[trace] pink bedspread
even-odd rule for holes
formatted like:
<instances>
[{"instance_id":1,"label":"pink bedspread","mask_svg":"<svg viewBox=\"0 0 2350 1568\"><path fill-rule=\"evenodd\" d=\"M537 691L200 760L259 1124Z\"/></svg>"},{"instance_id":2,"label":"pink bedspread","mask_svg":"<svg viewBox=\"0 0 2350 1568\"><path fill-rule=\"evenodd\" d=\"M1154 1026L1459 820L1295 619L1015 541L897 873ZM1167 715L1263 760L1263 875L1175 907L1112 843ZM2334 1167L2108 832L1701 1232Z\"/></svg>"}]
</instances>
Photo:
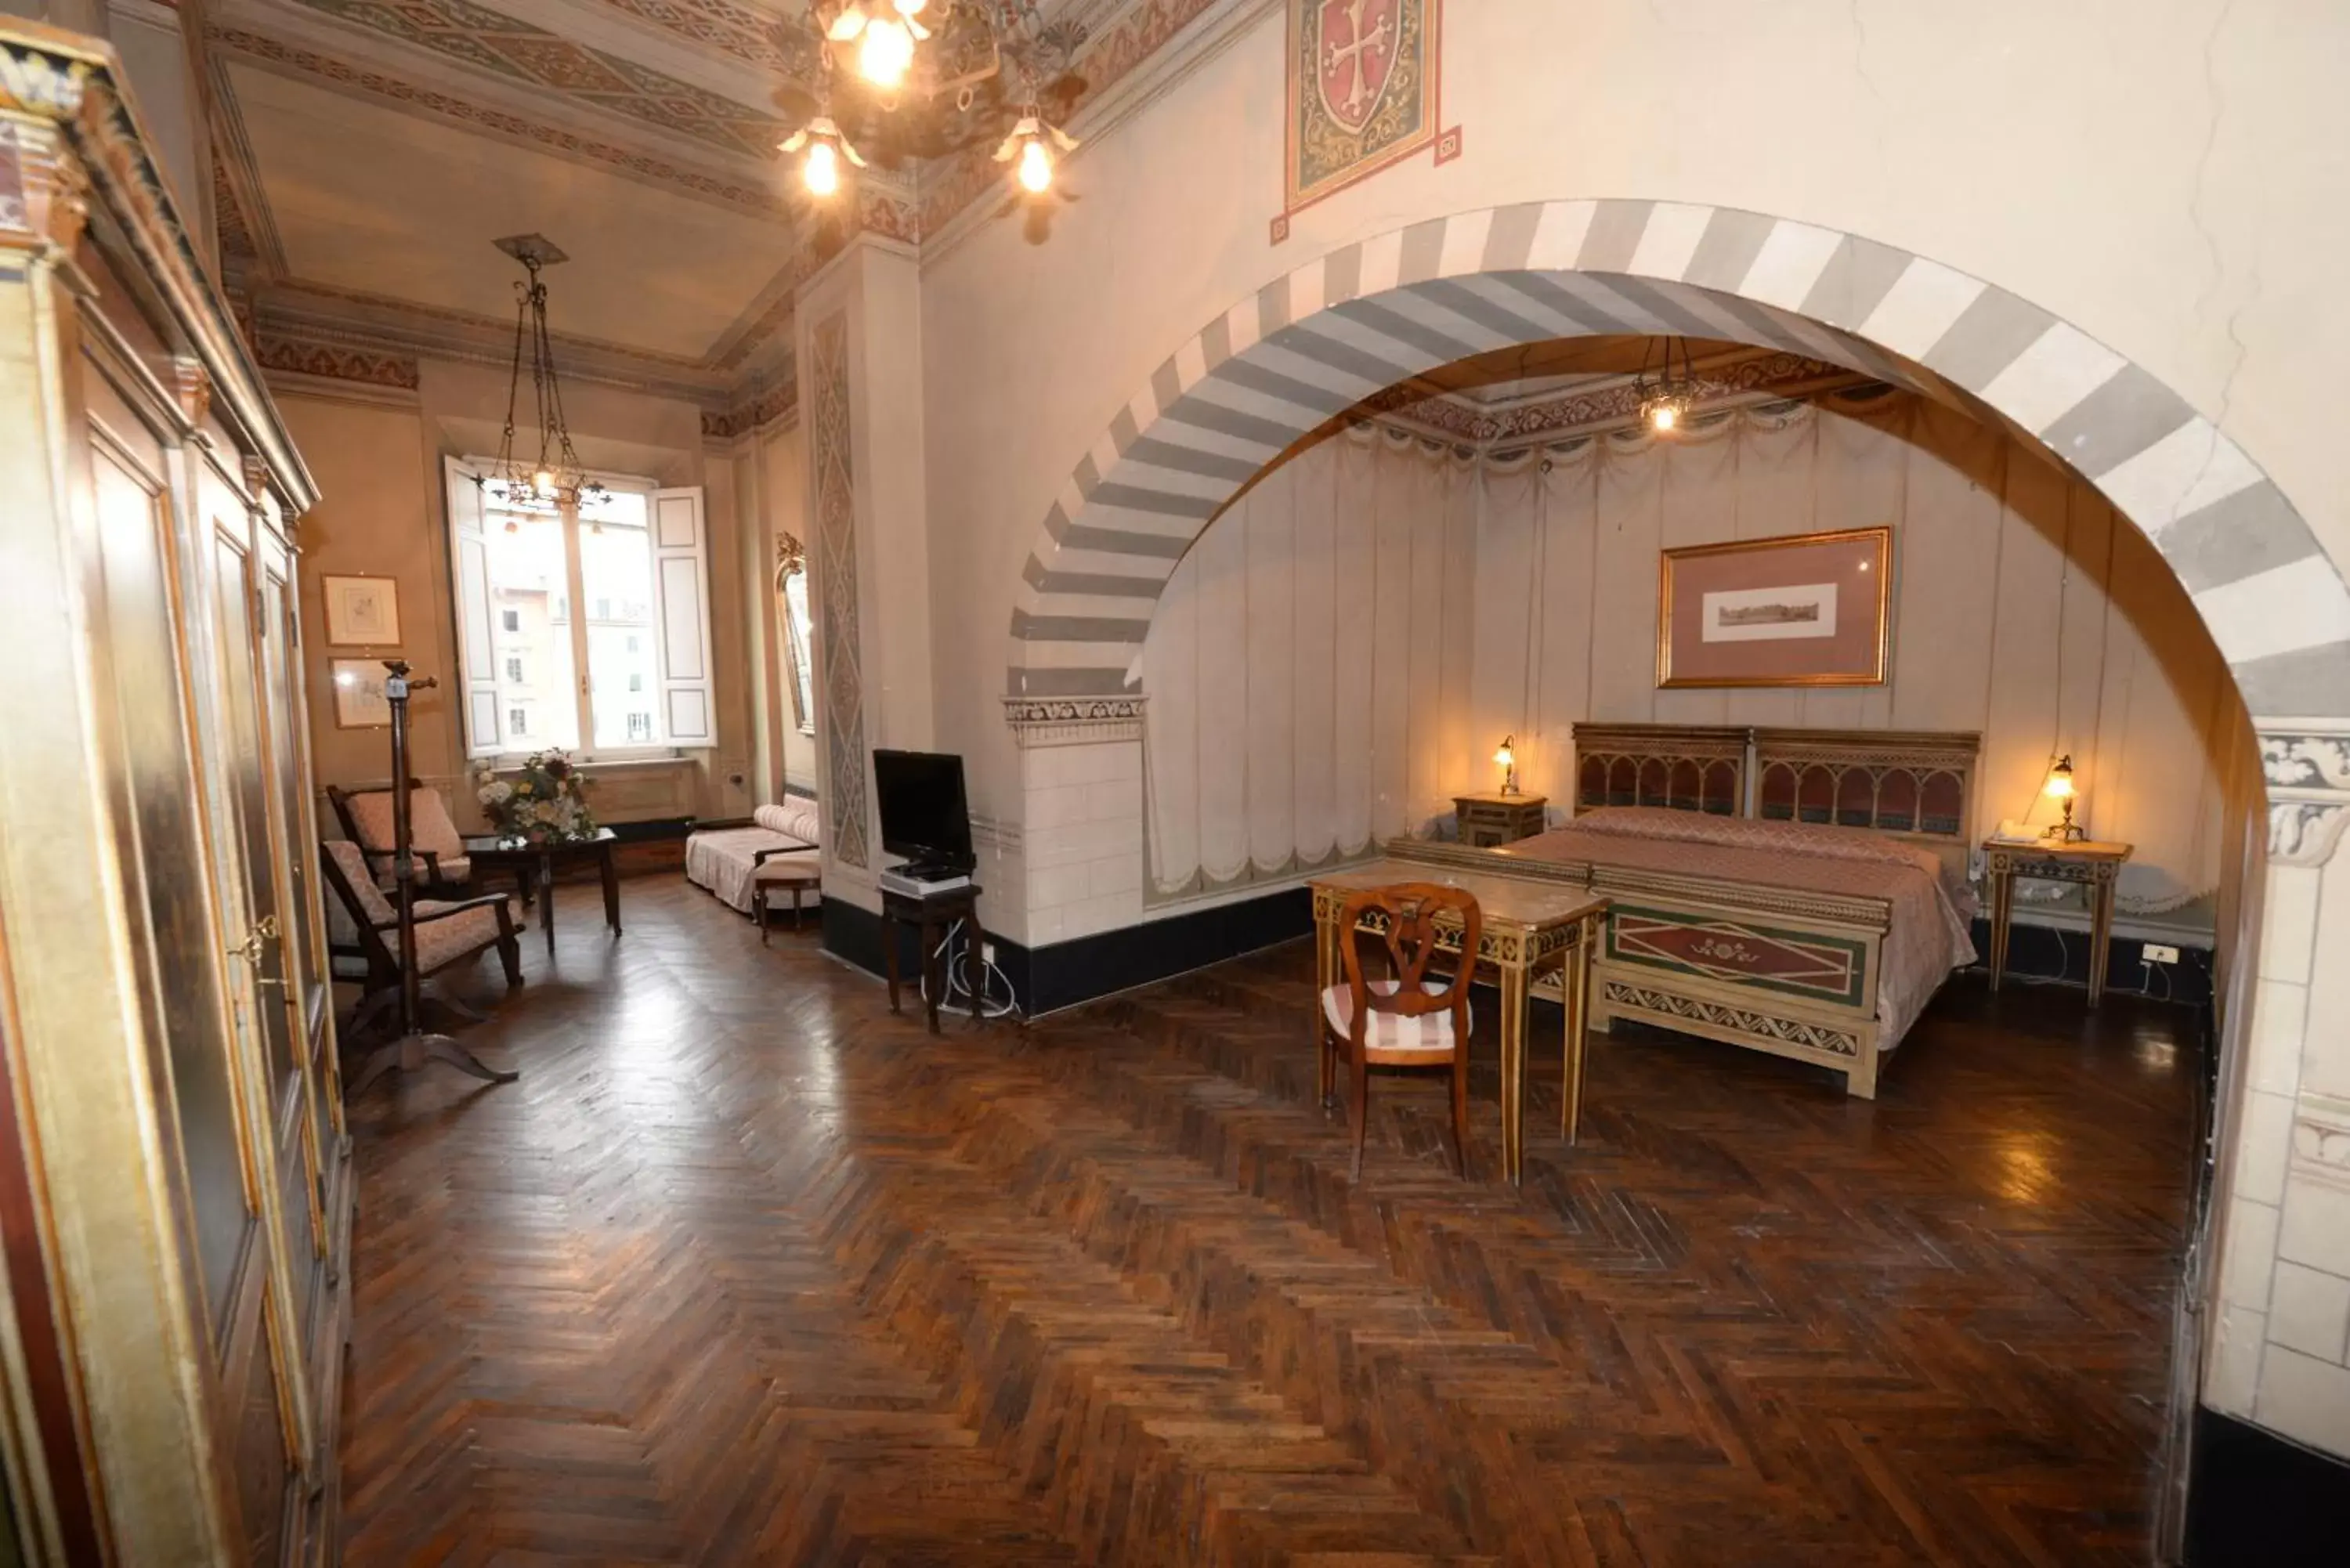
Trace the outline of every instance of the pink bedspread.
<instances>
[{"instance_id":1,"label":"pink bedspread","mask_svg":"<svg viewBox=\"0 0 2350 1568\"><path fill-rule=\"evenodd\" d=\"M1505 852L1533 858L1697 876L1724 881L1881 899L1889 906L1889 926L1880 946L1877 1013L1881 1022L1880 1050L1896 1045L1950 971L1974 961L1969 923L1942 883L1940 860L1932 850L1855 828L1709 815L1659 808L1617 807L1587 812L1570 826L1510 845Z\"/></svg>"}]
</instances>

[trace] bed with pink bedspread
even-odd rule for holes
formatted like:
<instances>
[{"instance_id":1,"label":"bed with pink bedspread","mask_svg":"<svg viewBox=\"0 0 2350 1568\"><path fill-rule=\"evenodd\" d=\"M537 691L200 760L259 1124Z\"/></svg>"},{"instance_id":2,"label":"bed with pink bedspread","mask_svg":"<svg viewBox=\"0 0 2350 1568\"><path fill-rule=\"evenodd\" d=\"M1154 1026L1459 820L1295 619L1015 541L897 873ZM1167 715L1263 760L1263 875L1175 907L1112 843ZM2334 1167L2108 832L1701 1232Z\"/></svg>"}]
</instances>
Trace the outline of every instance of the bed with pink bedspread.
<instances>
[{"instance_id":1,"label":"bed with pink bedspread","mask_svg":"<svg viewBox=\"0 0 2350 1568\"><path fill-rule=\"evenodd\" d=\"M1900 1042L1950 971L1974 961L1969 929L1975 899L1965 884L1980 737L1972 732L1807 729L1608 722L1575 724L1570 825L1497 849L1425 842L1384 846L1389 857L1585 887L1609 898L1606 928L1591 966L1588 1020L1594 1028L1628 1018L1821 1065L1842 1075L1849 1094L1874 1096L1880 1059Z\"/></svg>"},{"instance_id":2,"label":"bed with pink bedspread","mask_svg":"<svg viewBox=\"0 0 2350 1568\"><path fill-rule=\"evenodd\" d=\"M1705 815L1655 807L1616 807L1591 811L1565 827L1506 846L1511 857L1590 867L1597 884L1652 885L1665 877L1737 887L1749 900L1791 892L1882 903L1885 921L1876 957L1873 1013L1878 1023L1875 1049L1886 1052L1898 1043L1948 974L1975 960L1970 927L1974 899L1969 888L1949 885L1943 857L1934 850L1865 829ZM1668 931L1637 943L1637 953L1741 980L1783 969L1810 975L1819 969L1815 952L1798 957L1746 944L1752 961L1742 965L1725 943L1700 936L1674 940ZM1837 981L1851 977L1832 963L1823 972ZM1611 955L1620 962L1635 955L1629 950Z\"/></svg>"}]
</instances>

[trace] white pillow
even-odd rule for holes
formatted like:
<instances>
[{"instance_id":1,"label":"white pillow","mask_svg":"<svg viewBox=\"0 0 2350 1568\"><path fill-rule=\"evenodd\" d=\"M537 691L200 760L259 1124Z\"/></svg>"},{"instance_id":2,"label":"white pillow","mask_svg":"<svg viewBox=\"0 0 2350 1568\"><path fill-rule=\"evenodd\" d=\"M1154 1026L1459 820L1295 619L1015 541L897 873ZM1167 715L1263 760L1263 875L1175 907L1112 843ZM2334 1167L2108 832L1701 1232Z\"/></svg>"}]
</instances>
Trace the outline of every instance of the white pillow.
<instances>
[{"instance_id":1,"label":"white pillow","mask_svg":"<svg viewBox=\"0 0 2350 1568\"><path fill-rule=\"evenodd\" d=\"M814 803L798 797L794 797L779 804L760 805L754 810L754 820L759 826L813 844L819 840L818 813Z\"/></svg>"}]
</instances>

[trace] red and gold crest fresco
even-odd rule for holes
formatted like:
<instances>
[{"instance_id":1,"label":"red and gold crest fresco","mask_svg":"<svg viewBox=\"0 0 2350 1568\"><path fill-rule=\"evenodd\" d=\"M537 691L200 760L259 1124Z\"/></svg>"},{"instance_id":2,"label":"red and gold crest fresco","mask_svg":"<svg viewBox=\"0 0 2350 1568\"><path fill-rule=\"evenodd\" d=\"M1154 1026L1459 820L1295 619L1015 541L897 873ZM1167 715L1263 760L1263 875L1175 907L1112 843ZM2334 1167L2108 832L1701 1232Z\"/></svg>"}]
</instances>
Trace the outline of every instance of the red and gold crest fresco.
<instances>
[{"instance_id":1,"label":"red and gold crest fresco","mask_svg":"<svg viewBox=\"0 0 2350 1568\"><path fill-rule=\"evenodd\" d=\"M1272 230L1275 244L1286 237L1290 214L1438 140L1441 0L1289 0L1287 81L1288 119L1284 205ZM1458 133L1445 134L1445 143L1458 153Z\"/></svg>"}]
</instances>

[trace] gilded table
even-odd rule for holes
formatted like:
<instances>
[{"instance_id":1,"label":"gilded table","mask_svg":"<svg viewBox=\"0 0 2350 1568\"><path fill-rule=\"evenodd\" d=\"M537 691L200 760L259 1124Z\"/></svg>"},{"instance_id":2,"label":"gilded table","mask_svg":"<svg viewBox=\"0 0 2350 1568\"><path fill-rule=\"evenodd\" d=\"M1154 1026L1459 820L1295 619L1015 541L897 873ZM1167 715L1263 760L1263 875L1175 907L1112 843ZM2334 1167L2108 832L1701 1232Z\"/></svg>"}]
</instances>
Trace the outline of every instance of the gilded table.
<instances>
[{"instance_id":1,"label":"gilded table","mask_svg":"<svg viewBox=\"0 0 2350 1568\"><path fill-rule=\"evenodd\" d=\"M1999 989L2008 953L2015 879L2021 877L2083 884L2091 907L2090 950L2088 956L2087 1002L2092 1009L2099 1003L2106 981L2116 877L2135 847L2127 843L2088 840L2008 840L1993 837L1981 843L1991 895L1990 984L1993 992Z\"/></svg>"},{"instance_id":2,"label":"gilded table","mask_svg":"<svg viewBox=\"0 0 2350 1568\"><path fill-rule=\"evenodd\" d=\"M1513 1184L1521 1179L1525 1051L1531 987L1537 975L1560 970L1565 1013L1561 1134L1572 1143L1579 1123L1585 1058L1590 955L1604 924L1608 900L1582 888L1390 859L1316 877L1311 881L1316 931L1316 1000L1341 974L1337 918L1349 894L1364 888L1418 881L1461 888L1478 899L1482 924L1476 962L1494 974L1501 992L1503 1159L1505 1174ZM1440 949L1459 952L1460 923L1440 920ZM1359 922L1358 929L1378 930L1375 916Z\"/></svg>"}]
</instances>

